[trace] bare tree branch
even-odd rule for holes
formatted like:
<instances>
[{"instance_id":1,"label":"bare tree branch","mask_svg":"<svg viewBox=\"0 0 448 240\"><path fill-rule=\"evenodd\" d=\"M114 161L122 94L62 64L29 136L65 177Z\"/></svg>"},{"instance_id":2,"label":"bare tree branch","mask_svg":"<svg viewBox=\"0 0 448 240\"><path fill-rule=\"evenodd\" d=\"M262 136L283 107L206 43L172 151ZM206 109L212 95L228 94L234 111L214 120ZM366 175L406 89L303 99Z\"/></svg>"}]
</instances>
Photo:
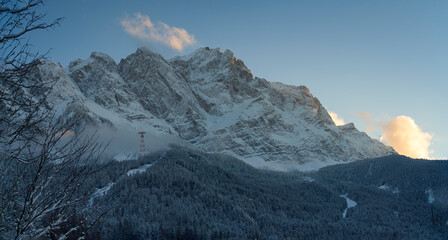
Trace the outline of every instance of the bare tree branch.
<instances>
[{"instance_id":1,"label":"bare tree branch","mask_svg":"<svg viewBox=\"0 0 448 240\"><path fill-rule=\"evenodd\" d=\"M61 122L48 105L47 97L57 81L43 78L39 75L40 67L46 56L33 51L27 37L30 32L48 29L58 25L62 22L62 17L49 22L45 21L46 14L41 9L44 5L44 0L0 0L0 194L0 239L35 239L37 235L48 239L53 234L69 237L83 227L91 225L97 220L96 216L86 218L68 229L58 230L70 219L72 212L78 211L81 216L93 209L79 207L89 201L89 195L83 194L83 187L95 171L94 167L106 148L97 142L97 135L84 133L82 129L71 135L66 134L75 127L75 122Z\"/></svg>"}]
</instances>

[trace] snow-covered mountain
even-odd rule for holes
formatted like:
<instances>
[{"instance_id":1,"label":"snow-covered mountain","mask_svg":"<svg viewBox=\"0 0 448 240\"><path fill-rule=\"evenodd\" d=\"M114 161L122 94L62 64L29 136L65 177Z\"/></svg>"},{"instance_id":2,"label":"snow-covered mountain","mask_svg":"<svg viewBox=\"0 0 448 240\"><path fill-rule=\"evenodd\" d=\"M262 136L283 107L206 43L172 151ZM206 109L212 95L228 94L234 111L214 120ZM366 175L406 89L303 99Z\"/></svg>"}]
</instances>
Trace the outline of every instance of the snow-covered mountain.
<instances>
[{"instance_id":1,"label":"snow-covered mountain","mask_svg":"<svg viewBox=\"0 0 448 240\"><path fill-rule=\"evenodd\" d=\"M146 131L155 136L170 135L176 136L205 151L226 153L245 159L259 159L267 161L299 164L299 166L314 165L318 166L395 154L394 150L358 131L352 123L342 126L336 126L327 111L305 86L291 86L254 77L248 68L228 50L201 48L189 55L167 60L146 48L141 48L118 63L105 54L95 52L86 60L75 60L64 70L60 64L46 62L41 64L35 74L39 78L58 81L48 98L48 102L62 122L75 118L79 127L88 126L106 126L116 130L124 128L137 131Z\"/></svg>"}]
</instances>

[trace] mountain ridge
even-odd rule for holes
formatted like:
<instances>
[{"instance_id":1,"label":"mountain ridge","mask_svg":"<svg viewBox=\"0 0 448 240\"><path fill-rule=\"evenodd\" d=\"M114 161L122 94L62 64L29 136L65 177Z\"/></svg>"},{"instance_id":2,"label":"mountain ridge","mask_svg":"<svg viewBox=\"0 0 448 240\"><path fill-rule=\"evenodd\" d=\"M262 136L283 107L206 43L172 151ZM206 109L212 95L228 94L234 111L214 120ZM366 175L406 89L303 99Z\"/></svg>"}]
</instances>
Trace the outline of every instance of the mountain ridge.
<instances>
[{"instance_id":1,"label":"mountain ridge","mask_svg":"<svg viewBox=\"0 0 448 240\"><path fill-rule=\"evenodd\" d=\"M136 131L144 130L159 135L173 135L205 151L225 153L245 159L256 159L264 161L296 163L298 168L304 164L316 162L320 165L324 165L395 154L394 150L360 132L351 124L336 126L325 108L306 86L293 86L254 77L251 71L229 50L223 51L206 47L201 48L186 56L175 57L168 60L146 48L140 48L117 63L106 54L95 52L86 60L77 59L71 62L65 72L59 64L47 62L40 64L38 77L51 79L58 82L57 87L51 90L49 101L61 123L75 117L79 126L105 126L115 129L125 128Z\"/></svg>"}]
</instances>

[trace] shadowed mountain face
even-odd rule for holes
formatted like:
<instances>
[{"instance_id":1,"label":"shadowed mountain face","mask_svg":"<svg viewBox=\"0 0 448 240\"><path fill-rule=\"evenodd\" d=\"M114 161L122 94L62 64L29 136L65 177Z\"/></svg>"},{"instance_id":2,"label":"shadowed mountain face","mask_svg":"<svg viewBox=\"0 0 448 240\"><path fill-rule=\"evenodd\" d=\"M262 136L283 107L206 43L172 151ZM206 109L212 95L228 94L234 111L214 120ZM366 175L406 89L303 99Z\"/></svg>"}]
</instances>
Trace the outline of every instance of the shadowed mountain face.
<instances>
[{"instance_id":1,"label":"shadowed mountain face","mask_svg":"<svg viewBox=\"0 0 448 240\"><path fill-rule=\"evenodd\" d=\"M151 155L148 160L115 162L98 177L97 188L102 190L106 186L112 186L103 197L95 199L104 203L104 207L120 206L118 210L104 217L96 230L108 239L305 239L445 239L448 232L448 193L446 189L448 182L448 162L415 160L400 156L391 156L326 167L312 173L290 172L286 173L255 169L239 160L222 154L209 154L184 148L173 147L170 151Z\"/></svg>"},{"instance_id":2,"label":"shadowed mountain face","mask_svg":"<svg viewBox=\"0 0 448 240\"><path fill-rule=\"evenodd\" d=\"M118 63L105 54L93 52L89 59L72 61L65 72L59 64L49 63L41 64L34 76L47 80L59 81L48 99L48 105L53 108L61 122L75 119L78 127L91 126L107 126L113 129L125 128L134 131L144 131L160 135L173 135L208 152L226 153L240 158L293 163L324 165L395 154L394 150L360 132L351 124L336 126L319 100L313 96L305 86L291 86L273 82L253 76L250 70L228 50L222 53L220 49L201 48L189 55L167 60L145 48L141 48Z\"/></svg>"}]
</instances>

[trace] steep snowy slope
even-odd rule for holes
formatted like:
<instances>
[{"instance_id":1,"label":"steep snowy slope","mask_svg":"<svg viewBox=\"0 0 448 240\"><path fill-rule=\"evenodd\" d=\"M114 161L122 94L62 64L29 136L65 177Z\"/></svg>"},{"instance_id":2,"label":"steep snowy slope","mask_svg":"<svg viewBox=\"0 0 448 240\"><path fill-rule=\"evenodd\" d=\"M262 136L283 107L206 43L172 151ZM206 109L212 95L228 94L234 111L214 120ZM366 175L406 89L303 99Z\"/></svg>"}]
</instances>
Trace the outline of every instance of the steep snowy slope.
<instances>
[{"instance_id":1,"label":"steep snowy slope","mask_svg":"<svg viewBox=\"0 0 448 240\"><path fill-rule=\"evenodd\" d=\"M60 64L48 62L42 62L27 76L30 78L40 79L48 85L54 84L47 98L47 107L53 110L54 116L53 118L61 122L77 122L76 128L81 128L85 126L99 126L98 122L105 124L108 120L96 115L92 114L86 104L86 98L80 90L79 88L66 73ZM43 93L32 93L36 95Z\"/></svg>"},{"instance_id":2,"label":"steep snowy slope","mask_svg":"<svg viewBox=\"0 0 448 240\"><path fill-rule=\"evenodd\" d=\"M127 82L138 97L145 109L152 113L157 117L165 120L175 128L180 137L187 139L191 139L206 134L205 126L203 124L204 120L204 116L201 111L199 104L185 79L177 73L167 61L161 56L152 52L146 48L140 48L133 54L122 60L119 65L121 75Z\"/></svg>"},{"instance_id":3,"label":"steep snowy slope","mask_svg":"<svg viewBox=\"0 0 448 240\"><path fill-rule=\"evenodd\" d=\"M71 62L68 68L68 73L71 78L78 85L80 90L86 98L85 104L91 113L102 117L108 120L110 127L120 129L124 128L129 130L142 129L149 131L158 131L167 134L172 131L172 127L163 120L157 118L143 106L139 96L121 76L119 72L118 66L112 58L107 55L102 53L94 52L88 59L84 60L79 59Z\"/></svg>"},{"instance_id":4,"label":"steep snowy slope","mask_svg":"<svg viewBox=\"0 0 448 240\"><path fill-rule=\"evenodd\" d=\"M101 106L118 112L141 112L144 110L139 102L138 98L125 81L121 77L118 72L118 68L113 59L106 55L101 53L95 52L91 54L90 58L84 61L79 59L70 63L68 70L69 75L79 87L82 92L87 98L92 100Z\"/></svg>"},{"instance_id":5,"label":"steep snowy slope","mask_svg":"<svg viewBox=\"0 0 448 240\"><path fill-rule=\"evenodd\" d=\"M63 112L64 103L71 101L76 103L78 115L88 116L85 123L96 126L105 125L114 128L128 128L136 131L143 130L159 135L172 135L177 136L205 151L227 153L245 159L254 159L286 163L293 163L300 168L301 164L320 166L366 158L377 157L396 153L392 149L360 132L351 124L336 126L322 104L303 86L291 86L254 77L249 69L228 50L223 53L220 49L201 48L189 55L167 60L145 48L141 48L117 64L108 56L101 53L93 53L88 60L77 60L71 63L65 74L59 64L44 63L47 74L40 74L41 78L59 79L58 85L53 90L50 100L59 112ZM70 118L74 115L67 112L61 115L62 120Z\"/></svg>"},{"instance_id":6,"label":"steep snowy slope","mask_svg":"<svg viewBox=\"0 0 448 240\"><path fill-rule=\"evenodd\" d=\"M202 101L207 113L209 134L203 138L199 140L200 145L211 151L234 153L239 156L248 157L260 157L266 160L278 160L304 163L312 161L345 161L385 155L393 151L379 142L371 139L364 133L357 131L353 124L337 128L328 113L317 98L313 97L308 89L303 86L290 86L279 83L271 83L263 79L254 77L241 60L237 60L232 52L227 50L223 53L218 49L202 48L187 56L174 58L170 61L176 68L188 81Z\"/></svg>"}]
</instances>

